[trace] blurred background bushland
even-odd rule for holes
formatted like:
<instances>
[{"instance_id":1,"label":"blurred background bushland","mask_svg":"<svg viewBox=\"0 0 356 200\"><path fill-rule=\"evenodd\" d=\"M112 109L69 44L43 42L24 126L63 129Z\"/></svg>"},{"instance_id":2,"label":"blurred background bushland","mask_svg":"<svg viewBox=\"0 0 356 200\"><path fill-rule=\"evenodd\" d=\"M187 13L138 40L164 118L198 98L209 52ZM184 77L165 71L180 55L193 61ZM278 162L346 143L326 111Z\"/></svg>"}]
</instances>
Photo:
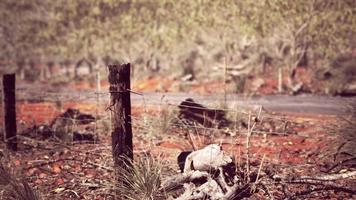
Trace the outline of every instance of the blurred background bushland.
<instances>
[{"instance_id":1,"label":"blurred background bushland","mask_svg":"<svg viewBox=\"0 0 356 200\"><path fill-rule=\"evenodd\" d=\"M180 0L46 0L0 0L0 73L14 71L23 79L32 81L54 79L65 81L92 75L95 70L104 71L106 64L125 61L133 63L135 77L155 75L167 75L177 78L185 77L189 80L218 77L224 74L218 68L224 68L225 61L229 69L229 79L242 84L248 75L265 73L266 67L276 71L283 68L292 83L297 66L312 67L323 79L326 72L323 67L333 67L331 63L340 55L354 57L356 45L355 35L356 29L356 4L354 0L303 0L299 1L289 0L238 0L234 1L206 0L186 1Z\"/></svg>"}]
</instances>

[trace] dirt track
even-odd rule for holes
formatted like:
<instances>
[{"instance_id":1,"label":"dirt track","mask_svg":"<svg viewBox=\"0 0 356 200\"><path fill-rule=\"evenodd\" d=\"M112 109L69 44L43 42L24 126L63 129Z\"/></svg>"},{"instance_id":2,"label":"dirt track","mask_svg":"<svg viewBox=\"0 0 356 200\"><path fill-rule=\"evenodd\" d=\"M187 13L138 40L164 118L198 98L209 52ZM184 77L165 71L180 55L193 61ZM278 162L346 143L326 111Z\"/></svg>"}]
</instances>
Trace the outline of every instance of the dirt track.
<instances>
[{"instance_id":1,"label":"dirt track","mask_svg":"<svg viewBox=\"0 0 356 200\"><path fill-rule=\"evenodd\" d=\"M235 109L241 107L256 107L260 105L266 110L272 112L294 113L298 114L319 115L349 115L356 112L355 107L356 97L338 97L324 96L306 95L294 96L280 95L262 96L246 97L241 95L229 94L226 98L226 105L231 109ZM66 88L61 90L35 87L18 87L17 97L18 101L59 101L97 101L97 97L100 96L100 101L106 104L109 100L109 95L107 91L103 91L98 95L95 90L78 91ZM202 95L183 93L144 93L140 95L133 92L131 96L133 105L150 105L148 106L160 105L163 103L178 104L187 98L193 98L194 100L203 104L221 105L225 102L225 98L223 94L209 95Z\"/></svg>"},{"instance_id":2,"label":"dirt track","mask_svg":"<svg viewBox=\"0 0 356 200\"><path fill-rule=\"evenodd\" d=\"M356 98L335 97L323 96L289 96L279 95L255 97L244 97L240 95L228 95L226 99L227 106L232 109L238 107L255 107L261 105L266 110L273 112L279 112L324 115L348 115L353 113L352 102L356 102ZM144 94L146 104L151 104L163 102L167 102L173 104L178 104L185 99L189 97L204 104L220 104L224 103L225 99L224 95L213 95L205 96L192 94L152 93ZM132 97L134 103L142 103L143 97L133 94Z\"/></svg>"}]
</instances>

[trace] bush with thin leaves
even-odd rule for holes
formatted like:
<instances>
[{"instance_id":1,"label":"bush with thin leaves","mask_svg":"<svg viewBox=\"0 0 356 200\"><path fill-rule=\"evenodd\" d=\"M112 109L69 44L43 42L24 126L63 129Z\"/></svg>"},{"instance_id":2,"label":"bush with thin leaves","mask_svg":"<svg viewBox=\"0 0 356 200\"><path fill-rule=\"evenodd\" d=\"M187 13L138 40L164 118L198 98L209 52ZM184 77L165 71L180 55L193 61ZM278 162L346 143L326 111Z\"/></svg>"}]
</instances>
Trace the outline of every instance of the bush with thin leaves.
<instances>
[{"instance_id":1,"label":"bush with thin leaves","mask_svg":"<svg viewBox=\"0 0 356 200\"><path fill-rule=\"evenodd\" d=\"M132 161L128 159L124 158L126 164L118 170L117 174L121 182L118 184L117 188L120 199L135 200L149 200L166 199L164 192L160 190L161 180L161 165L151 157L140 158L136 161Z\"/></svg>"}]
</instances>

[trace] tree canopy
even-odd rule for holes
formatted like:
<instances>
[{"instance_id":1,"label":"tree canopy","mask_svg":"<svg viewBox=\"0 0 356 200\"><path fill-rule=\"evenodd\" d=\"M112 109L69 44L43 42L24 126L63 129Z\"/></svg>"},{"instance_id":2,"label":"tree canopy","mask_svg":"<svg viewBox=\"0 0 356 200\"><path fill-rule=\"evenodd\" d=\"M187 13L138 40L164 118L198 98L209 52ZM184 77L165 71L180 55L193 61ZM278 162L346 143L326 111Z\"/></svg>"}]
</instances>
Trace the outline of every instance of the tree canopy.
<instances>
[{"instance_id":1,"label":"tree canopy","mask_svg":"<svg viewBox=\"0 0 356 200\"><path fill-rule=\"evenodd\" d=\"M1 0L0 5L0 37L1 59L14 62L19 60L34 59L38 60L57 59L70 59L77 60L83 57L95 59L107 56L133 61L154 56L159 57L171 65L179 65L179 57L197 48L201 48L205 57L213 57L216 53L221 52L235 56L244 46L247 38L257 40L273 37L286 38L293 40L294 48L308 47L308 52L324 57L329 57L348 48L355 48L356 10L356 4L354 0L305 0L299 1L285 0L237 1L199 0L195 1L169 0L142 1L138 0L56 0Z\"/></svg>"}]
</instances>

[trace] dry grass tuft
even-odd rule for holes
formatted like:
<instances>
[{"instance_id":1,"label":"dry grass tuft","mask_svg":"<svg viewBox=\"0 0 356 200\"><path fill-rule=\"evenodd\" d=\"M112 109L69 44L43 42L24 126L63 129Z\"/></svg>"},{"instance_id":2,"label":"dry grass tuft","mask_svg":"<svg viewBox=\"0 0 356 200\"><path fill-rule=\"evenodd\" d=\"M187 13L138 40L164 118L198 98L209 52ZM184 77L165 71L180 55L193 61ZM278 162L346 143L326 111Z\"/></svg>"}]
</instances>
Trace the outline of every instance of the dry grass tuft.
<instances>
[{"instance_id":1,"label":"dry grass tuft","mask_svg":"<svg viewBox=\"0 0 356 200\"><path fill-rule=\"evenodd\" d=\"M117 187L118 194L121 199L134 200L153 200L166 199L166 195L160 190L161 182L161 172L162 166L156 161L151 157L143 157L145 158L140 158L136 161L127 161L125 166L118 170L118 176L122 181Z\"/></svg>"},{"instance_id":2,"label":"dry grass tuft","mask_svg":"<svg viewBox=\"0 0 356 200\"><path fill-rule=\"evenodd\" d=\"M25 180L18 180L12 175L0 164L0 200L38 200L42 199L40 197Z\"/></svg>"}]
</instances>

